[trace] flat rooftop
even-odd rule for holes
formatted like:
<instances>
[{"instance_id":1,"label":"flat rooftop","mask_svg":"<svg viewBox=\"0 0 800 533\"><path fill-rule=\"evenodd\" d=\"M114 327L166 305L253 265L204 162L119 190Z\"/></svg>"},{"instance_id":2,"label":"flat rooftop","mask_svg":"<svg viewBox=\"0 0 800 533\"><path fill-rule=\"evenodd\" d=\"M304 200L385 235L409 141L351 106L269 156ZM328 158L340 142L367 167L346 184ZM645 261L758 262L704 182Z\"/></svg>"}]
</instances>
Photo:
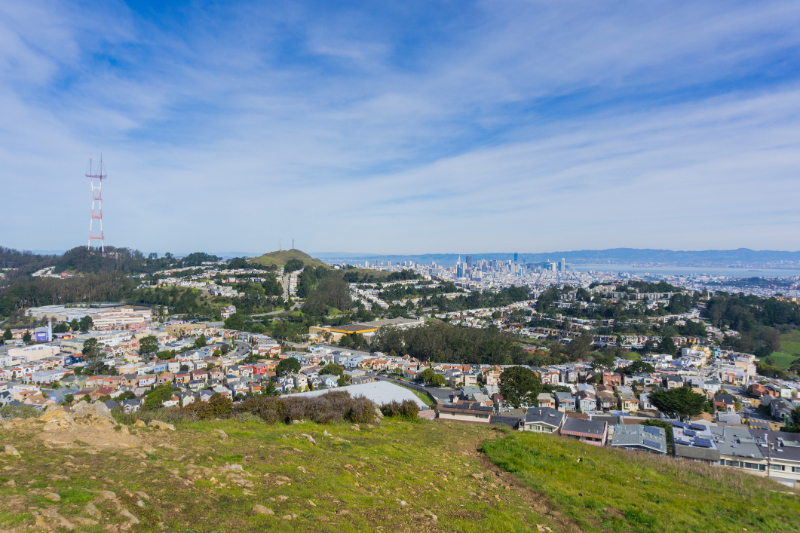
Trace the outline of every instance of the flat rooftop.
<instances>
[{"instance_id":1,"label":"flat rooftop","mask_svg":"<svg viewBox=\"0 0 800 533\"><path fill-rule=\"evenodd\" d=\"M290 395L291 397L302 396L317 396L334 391L348 391L352 397L364 397L374 402L379 406L394 401L401 402L404 400L413 400L420 408L420 410L427 410L428 406L423 403L413 392L406 388L383 381L377 381L375 382L341 387L330 389L318 390Z\"/></svg>"}]
</instances>

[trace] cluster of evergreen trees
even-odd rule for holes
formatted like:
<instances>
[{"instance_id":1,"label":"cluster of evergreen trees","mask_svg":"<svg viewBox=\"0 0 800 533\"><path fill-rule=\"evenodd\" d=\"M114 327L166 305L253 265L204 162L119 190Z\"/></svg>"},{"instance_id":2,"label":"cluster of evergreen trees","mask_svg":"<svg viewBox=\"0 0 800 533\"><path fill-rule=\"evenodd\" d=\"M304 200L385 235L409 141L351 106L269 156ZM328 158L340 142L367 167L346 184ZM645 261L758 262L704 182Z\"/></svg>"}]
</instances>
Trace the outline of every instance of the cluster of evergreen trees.
<instances>
[{"instance_id":1,"label":"cluster of evergreen trees","mask_svg":"<svg viewBox=\"0 0 800 533\"><path fill-rule=\"evenodd\" d=\"M485 364L528 364L529 356L517 341L514 335L490 329L464 328L441 323L434 323L403 330L397 328L385 327L379 330L374 339L373 348L387 353L406 354L424 361L432 361L448 363Z\"/></svg>"},{"instance_id":2,"label":"cluster of evergreen trees","mask_svg":"<svg viewBox=\"0 0 800 533\"><path fill-rule=\"evenodd\" d=\"M425 307L433 306L438 308L439 312L448 312L462 310L487 308L492 307L501 307L529 299L530 297L525 287L517 287L513 285L497 292L487 291L476 291L468 294L460 295L450 299L442 295L426 298L422 304Z\"/></svg>"}]
</instances>

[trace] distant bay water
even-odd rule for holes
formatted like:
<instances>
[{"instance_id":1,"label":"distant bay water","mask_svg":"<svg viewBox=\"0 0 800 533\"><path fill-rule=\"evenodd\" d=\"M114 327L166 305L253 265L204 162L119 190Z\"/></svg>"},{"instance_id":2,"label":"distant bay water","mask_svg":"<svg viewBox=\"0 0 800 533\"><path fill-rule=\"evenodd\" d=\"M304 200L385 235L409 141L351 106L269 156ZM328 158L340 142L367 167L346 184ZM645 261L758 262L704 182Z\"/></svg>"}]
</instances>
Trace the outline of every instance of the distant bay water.
<instances>
[{"instance_id":1,"label":"distant bay water","mask_svg":"<svg viewBox=\"0 0 800 533\"><path fill-rule=\"evenodd\" d=\"M800 276L800 268L779 269L775 268L743 268L688 266L645 266L633 264L568 264L569 269L578 272L598 271L603 272L626 273L642 275L646 274L672 276L694 276L698 275L719 276L725 276L733 278L763 277L767 278L778 277L795 277Z\"/></svg>"}]
</instances>

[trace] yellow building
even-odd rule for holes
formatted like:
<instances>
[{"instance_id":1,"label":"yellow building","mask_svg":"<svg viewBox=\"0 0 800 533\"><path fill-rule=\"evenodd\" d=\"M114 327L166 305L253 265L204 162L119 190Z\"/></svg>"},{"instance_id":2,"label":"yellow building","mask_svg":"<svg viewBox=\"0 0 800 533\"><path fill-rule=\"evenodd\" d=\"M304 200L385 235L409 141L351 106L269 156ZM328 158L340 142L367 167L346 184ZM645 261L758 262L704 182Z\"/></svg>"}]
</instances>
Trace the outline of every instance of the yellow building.
<instances>
[{"instance_id":1,"label":"yellow building","mask_svg":"<svg viewBox=\"0 0 800 533\"><path fill-rule=\"evenodd\" d=\"M320 341L329 342L338 342L343 336L351 334L361 334L369 341L374 334L379 328L374 326L370 326L365 324L352 324L341 326L309 326L309 336L316 336Z\"/></svg>"}]
</instances>

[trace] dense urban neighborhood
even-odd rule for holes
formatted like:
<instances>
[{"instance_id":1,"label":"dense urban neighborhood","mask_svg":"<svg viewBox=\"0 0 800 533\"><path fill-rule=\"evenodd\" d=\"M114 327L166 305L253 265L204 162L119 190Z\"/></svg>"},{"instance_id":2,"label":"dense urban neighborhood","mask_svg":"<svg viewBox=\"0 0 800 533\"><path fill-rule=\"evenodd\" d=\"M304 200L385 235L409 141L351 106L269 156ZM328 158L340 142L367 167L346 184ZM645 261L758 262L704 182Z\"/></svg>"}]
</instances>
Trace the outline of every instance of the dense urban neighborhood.
<instances>
[{"instance_id":1,"label":"dense urban neighborhood","mask_svg":"<svg viewBox=\"0 0 800 533\"><path fill-rule=\"evenodd\" d=\"M465 280L485 265L458 262L452 272L406 264L397 269L305 266L301 260L265 270L214 260L207 264L154 272L139 279L135 302L20 306L5 331L0 357L0 408L4 418L57 409L71 411L83 402L101 404L116 413L166 412L225 400L237 405L253 397L298 398L339 390L370 399L378 405L414 404L415 416L432 421L502 427L514 431L543 433L592 445L645 452L766 476L790 487L800 486L800 383L797 363L778 367L772 354L781 347L777 328L798 326L798 304L794 297L759 296L678 287L662 280L557 278L559 270L546 270L551 282L525 286L498 279L497 285ZM182 288L212 303L211 310L184 309L187 293L158 293Z\"/></svg>"}]
</instances>

